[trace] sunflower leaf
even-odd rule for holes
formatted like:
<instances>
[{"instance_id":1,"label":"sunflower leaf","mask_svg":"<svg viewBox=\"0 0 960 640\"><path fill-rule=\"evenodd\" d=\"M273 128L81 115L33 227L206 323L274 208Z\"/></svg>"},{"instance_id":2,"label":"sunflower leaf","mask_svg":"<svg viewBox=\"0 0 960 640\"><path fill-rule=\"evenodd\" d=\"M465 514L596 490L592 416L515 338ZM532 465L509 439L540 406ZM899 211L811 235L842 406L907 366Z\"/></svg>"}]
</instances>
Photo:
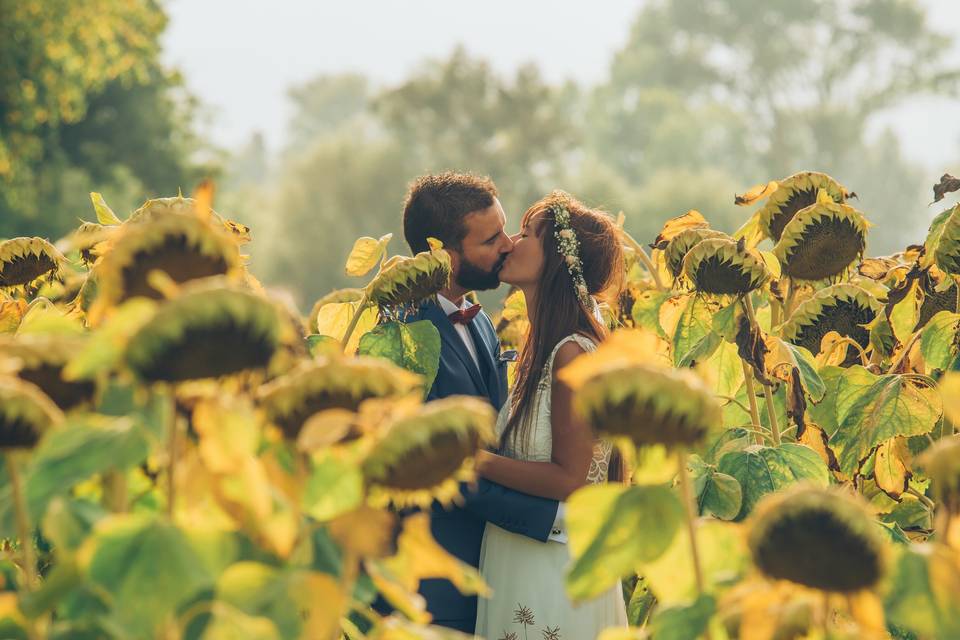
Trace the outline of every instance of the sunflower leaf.
<instances>
[{"instance_id":1,"label":"sunflower leaf","mask_svg":"<svg viewBox=\"0 0 960 640\"><path fill-rule=\"evenodd\" d=\"M378 240L371 237L361 237L356 240L346 262L345 272L347 276L362 277L372 270L385 254L387 245L392 238L392 234L386 234Z\"/></svg>"},{"instance_id":2,"label":"sunflower leaf","mask_svg":"<svg viewBox=\"0 0 960 640\"><path fill-rule=\"evenodd\" d=\"M122 222L107 204L101 194L97 192L91 192L90 197L99 223L105 225L120 225Z\"/></svg>"},{"instance_id":3,"label":"sunflower leaf","mask_svg":"<svg viewBox=\"0 0 960 640\"><path fill-rule=\"evenodd\" d=\"M423 375L425 379L424 386L427 390L431 388L439 367L440 350L441 342L439 332L430 321L421 320L411 323L389 322L379 325L360 338L358 351L359 355L367 355L385 358L410 371Z\"/></svg>"}]
</instances>

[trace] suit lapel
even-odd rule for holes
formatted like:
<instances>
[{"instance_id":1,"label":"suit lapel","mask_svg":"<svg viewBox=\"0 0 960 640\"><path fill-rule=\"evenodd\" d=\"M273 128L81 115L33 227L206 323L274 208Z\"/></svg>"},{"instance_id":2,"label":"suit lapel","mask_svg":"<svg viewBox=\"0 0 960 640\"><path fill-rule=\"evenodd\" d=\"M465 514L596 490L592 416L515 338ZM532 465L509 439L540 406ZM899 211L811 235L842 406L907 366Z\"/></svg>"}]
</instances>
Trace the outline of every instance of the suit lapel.
<instances>
[{"instance_id":1,"label":"suit lapel","mask_svg":"<svg viewBox=\"0 0 960 640\"><path fill-rule=\"evenodd\" d=\"M482 311L468 326L478 352L478 358L486 365L481 372L485 377L485 385L488 391L488 395L495 406L499 408L501 404L499 378L498 374L495 333L488 317Z\"/></svg>"},{"instance_id":2,"label":"suit lapel","mask_svg":"<svg viewBox=\"0 0 960 640\"><path fill-rule=\"evenodd\" d=\"M437 328L443 343L442 347L450 350L459 358L477 389L486 394L487 387L482 376L461 337L443 311L438 305L432 302L428 302L423 307L423 318L430 320ZM482 340L479 345L474 337L475 345L478 350L478 357L482 357Z\"/></svg>"}]
</instances>

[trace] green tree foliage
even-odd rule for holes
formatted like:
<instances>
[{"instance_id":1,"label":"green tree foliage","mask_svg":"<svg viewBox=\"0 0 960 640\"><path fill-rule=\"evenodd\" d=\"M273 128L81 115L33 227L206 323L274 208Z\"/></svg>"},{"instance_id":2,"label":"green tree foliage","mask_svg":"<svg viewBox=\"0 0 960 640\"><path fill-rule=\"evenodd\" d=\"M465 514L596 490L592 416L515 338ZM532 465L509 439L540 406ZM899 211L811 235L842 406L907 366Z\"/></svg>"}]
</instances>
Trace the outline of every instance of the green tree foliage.
<instances>
[{"instance_id":1,"label":"green tree foliage","mask_svg":"<svg viewBox=\"0 0 960 640\"><path fill-rule=\"evenodd\" d=\"M180 78L159 64L159 39L167 20L157 1L96 0L89 2L0 0L0 220L0 237L29 233L57 236L70 228L78 216L87 215L82 196L93 187L106 191L116 204L135 205L132 194L170 192L180 186L189 187L196 176L189 171L188 152L195 144L188 127L191 102L179 92Z\"/></svg>"}]
</instances>

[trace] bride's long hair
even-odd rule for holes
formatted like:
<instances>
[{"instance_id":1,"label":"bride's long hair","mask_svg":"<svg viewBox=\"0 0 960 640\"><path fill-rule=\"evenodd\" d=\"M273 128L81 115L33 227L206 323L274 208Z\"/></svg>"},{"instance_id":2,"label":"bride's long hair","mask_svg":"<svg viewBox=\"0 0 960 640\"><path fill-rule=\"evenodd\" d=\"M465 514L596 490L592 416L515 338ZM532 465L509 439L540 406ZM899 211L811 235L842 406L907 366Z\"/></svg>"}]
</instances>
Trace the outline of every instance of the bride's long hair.
<instances>
[{"instance_id":1,"label":"bride's long hair","mask_svg":"<svg viewBox=\"0 0 960 640\"><path fill-rule=\"evenodd\" d=\"M589 293L600 300L615 301L622 285L624 273L624 258L616 227L608 214L588 207L563 191L554 191L530 207L523 216L522 224L526 224L535 216L540 215L533 231L542 242L544 259L531 324L519 358L509 418L501 438L500 447L523 451L527 447L530 429L530 405L534 400L543 368L555 346L566 336L578 332L599 342L607 336L607 329L594 313L580 301L564 259L559 252L555 235L554 209L560 205L570 213L570 226L579 240L583 274ZM610 478L620 479L619 465L611 461Z\"/></svg>"}]
</instances>

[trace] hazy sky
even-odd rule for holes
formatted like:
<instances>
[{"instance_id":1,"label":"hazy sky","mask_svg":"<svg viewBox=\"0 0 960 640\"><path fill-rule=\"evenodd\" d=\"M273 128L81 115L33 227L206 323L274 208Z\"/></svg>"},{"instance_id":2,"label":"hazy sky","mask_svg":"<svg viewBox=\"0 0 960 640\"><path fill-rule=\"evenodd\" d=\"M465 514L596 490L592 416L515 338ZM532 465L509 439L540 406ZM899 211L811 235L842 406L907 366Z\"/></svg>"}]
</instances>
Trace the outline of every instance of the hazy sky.
<instances>
[{"instance_id":1,"label":"hazy sky","mask_svg":"<svg viewBox=\"0 0 960 640\"><path fill-rule=\"evenodd\" d=\"M182 70L191 89L206 106L210 125L203 131L219 144L232 148L245 142L253 131L262 131L273 148L282 144L289 113L286 89L322 73L361 72L383 85L400 81L426 57L444 57L459 43L473 54L487 58L498 69L508 73L524 62L536 62L549 80L572 78L585 83L602 82L613 54L625 41L641 0L487 0L475 3L427 0L167 0L170 23L165 38L165 59ZM901 136L908 154L935 166L960 159L960 101L922 99L913 101L877 124L890 124ZM922 0L930 9L931 23L960 38L960 0ZM960 63L960 46L953 51L953 58Z\"/></svg>"}]
</instances>

